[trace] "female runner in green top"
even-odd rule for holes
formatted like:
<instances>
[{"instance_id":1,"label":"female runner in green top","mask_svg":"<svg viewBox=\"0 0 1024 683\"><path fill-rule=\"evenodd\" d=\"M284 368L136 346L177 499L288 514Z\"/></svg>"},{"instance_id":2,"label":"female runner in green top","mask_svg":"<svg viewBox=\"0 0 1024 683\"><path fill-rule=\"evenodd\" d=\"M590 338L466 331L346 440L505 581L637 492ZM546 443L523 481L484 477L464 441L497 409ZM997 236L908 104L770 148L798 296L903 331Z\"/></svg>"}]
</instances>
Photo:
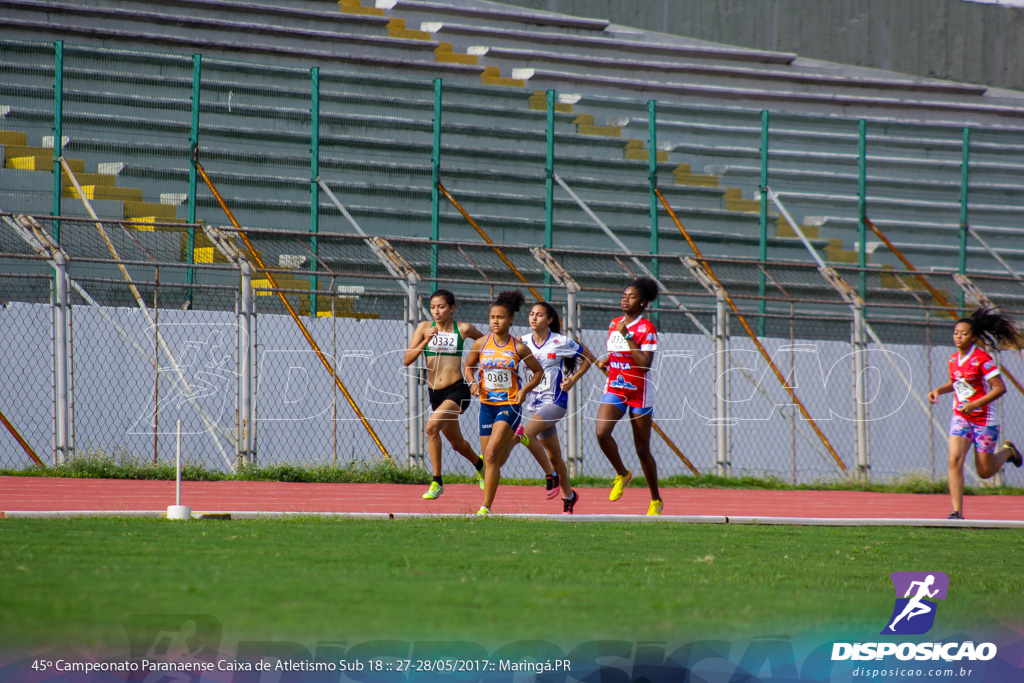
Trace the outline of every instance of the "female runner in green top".
<instances>
[{"instance_id":1,"label":"female runner in green top","mask_svg":"<svg viewBox=\"0 0 1024 683\"><path fill-rule=\"evenodd\" d=\"M427 421L425 431L433 472L433 480L423 499L437 499L443 492L442 463L442 445L440 437L442 433L456 451L472 463L476 469L481 488L483 488L483 461L460 432L459 417L469 405L472 399L469 386L461 375L464 340L477 340L484 335L470 323L457 323L452 317L455 307L455 297L449 290L439 289L432 294L430 301L432 321L423 321L417 327L403 360L405 366L411 366L422 353L426 359L428 391L432 412Z\"/></svg>"}]
</instances>

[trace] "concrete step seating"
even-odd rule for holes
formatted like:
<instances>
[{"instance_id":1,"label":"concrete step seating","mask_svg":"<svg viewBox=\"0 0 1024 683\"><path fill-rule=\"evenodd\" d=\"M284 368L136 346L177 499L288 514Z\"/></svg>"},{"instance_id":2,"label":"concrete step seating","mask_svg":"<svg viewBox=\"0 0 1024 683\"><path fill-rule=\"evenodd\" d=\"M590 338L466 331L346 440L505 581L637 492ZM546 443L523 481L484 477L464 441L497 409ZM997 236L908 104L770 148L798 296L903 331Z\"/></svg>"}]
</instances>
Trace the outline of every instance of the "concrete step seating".
<instances>
[{"instance_id":1,"label":"concrete step seating","mask_svg":"<svg viewBox=\"0 0 1024 683\"><path fill-rule=\"evenodd\" d=\"M885 97L848 94L781 91L767 88L696 84L689 82L659 82L638 78L617 77L588 73L580 73L532 68L513 69L512 78L529 84L530 88L545 89L585 88L595 92L613 94L625 91L644 93L661 99L665 95L706 102L711 106L724 102L743 102L745 106L769 108L783 104L791 107L804 106L809 112L824 113L841 105L850 115L875 116L880 110L913 116L936 114L951 116L976 116L988 119L1006 118L1019 125L1024 122L1024 111L1017 106L966 101L962 102L933 99L908 99L896 94Z\"/></svg>"},{"instance_id":2,"label":"concrete step seating","mask_svg":"<svg viewBox=\"0 0 1024 683\"><path fill-rule=\"evenodd\" d=\"M306 2L294 0L286 4L215 0L165 0L157 5L136 0L89 0L87 8L104 11L122 10L109 16L113 19L119 19L125 11L134 12L141 17L147 12L160 18L153 24L170 23L172 19L193 20L203 18L234 23L271 24L287 28L316 28L336 30L344 34L362 33L379 36L390 21L384 16L361 15L339 11L335 4L320 1ZM40 9L39 4L52 4L57 12L66 12L71 9L56 3L42 3L38 0L16 1L4 3L11 12L17 11L28 17ZM91 11L77 16L92 16Z\"/></svg>"},{"instance_id":3,"label":"concrete step seating","mask_svg":"<svg viewBox=\"0 0 1024 683\"><path fill-rule=\"evenodd\" d=\"M874 224L920 269L942 268L955 271L959 266L959 224L952 218L946 222L904 221L892 219L871 219ZM1017 272L1024 271L1024 250L1021 246L1020 229L980 224L971 225ZM967 243L968 264L969 268L1006 274L1002 267L970 236ZM897 269L904 268L897 259L869 228L865 242L871 263L888 265ZM822 228L851 235L857 235L858 222L856 218L825 217ZM893 239L893 235L903 235L903 240ZM853 251L857 250L857 243L853 241Z\"/></svg>"},{"instance_id":4,"label":"concrete step seating","mask_svg":"<svg viewBox=\"0 0 1024 683\"><path fill-rule=\"evenodd\" d=\"M122 206L121 218L143 223L170 222L183 222L175 216L175 208L156 202L144 202L141 188L121 187L116 184L116 175L108 173L85 173L85 160L68 158L67 163L76 177L86 199L120 202ZM53 172L53 137L43 140L49 146L33 147L27 145L27 134L19 131L0 131L0 142L4 168L13 170ZM62 170L63 197L76 199L80 196L70 176Z\"/></svg>"},{"instance_id":5,"label":"concrete step seating","mask_svg":"<svg viewBox=\"0 0 1024 683\"><path fill-rule=\"evenodd\" d=\"M648 34L624 34L609 30L607 22L577 22L551 14L551 23L546 24L537 17L523 19L530 11L514 9L490 11L482 8L431 7L429 3L393 2L382 0L379 7L366 7L354 0L346 0L338 5L337 19L318 24L321 4L302 2L284 9L267 6L267 12L259 11L260 2L239 6L251 27L264 26L257 34L287 37L307 36L304 43L313 46L325 43L318 33L326 26L345 25L341 36L356 35L356 30L347 26L346 22L358 23L361 38L354 39L356 45L378 45L377 40L396 42L397 51L410 50L416 54L401 56L389 48L382 51L367 82L384 74L397 81L404 73L406 84L417 79L407 77L425 69L437 74L445 73L443 64L477 68L474 73L456 70L451 74L458 79L480 79L494 85L475 94L469 91L458 93L465 98L465 105L458 105L449 113L446 99L446 142L452 140L466 157L482 163L489 157L507 158L509 154L524 151L534 159L543 152L543 93L523 91L520 83L524 78L510 78L513 53L488 57L489 51L462 52L474 42L487 42L491 50L520 50L537 53L529 57L555 64L579 65L581 57L589 57L596 61L593 69L610 74L630 60L626 50L653 60L656 65L652 73L632 71L631 79L644 80L657 89L654 72L671 73L670 64L674 62L691 76L700 71L726 85L712 86L725 90L757 71L777 85L791 82L797 90L808 87L825 88L832 112L838 103L850 107L862 106L880 116L879 120L902 116L905 110L889 106L891 97L863 97L843 100L842 85L829 82L828 70L819 65L793 64L793 55L729 49L718 46L689 44L684 40L662 44L652 42ZM667 165L662 177L669 173L676 184L698 187L714 187L726 184L734 185L733 189L721 188L722 214L756 213L750 183L750 160L757 159L758 132L742 144L722 145L722 141L739 140L750 133L720 129L708 134L706 144L677 142L673 138L677 131L681 137L694 132L668 130L662 116L680 116L682 126L688 123L680 102L659 102L659 161ZM575 129L569 136L563 133L556 144L556 148L568 147L571 154L580 159L590 156L590 165L596 166L604 156L642 163L650 153L645 147L639 117L626 117L625 123L604 113L629 107L619 107L622 98L589 95L583 98L583 104L572 105L560 104L563 109L556 117L558 130ZM214 130L203 132L207 139L216 144L229 137L228 128L259 130L250 125L262 119L286 130L294 130L304 108L286 101L302 94L300 75L281 69L280 83L264 91L261 104L252 105L244 100L249 96L256 97L260 87L244 82L256 69L233 81L226 79L212 84L210 99L220 104L226 96L228 111L204 112L204 120L213 124ZM812 175L819 172L815 166L826 167L832 164L849 165L851 156L844 149L849 143L849 134L828 133L828 117L823 116L821 123L801 119L800 128L792 130L792 147L785 130L772 139L774 168L788 173L787 182L793 181L796 194L806 195L810 212L823 202L812 195L834 196L835 192L813 192ZM407 93L397 93L386 100L388 109L402 112L400 116L388 121L396 135L381 136L383 126L341 115L324 127L330 136L339 131L352 132L352 123L357 124L349 140L370 160L375 144L378 161L383 145L397 152L420 152L429 148L424 125L433 116L429 77L424 76L414 91L420 96L411 104ZM947 119L968 112L959 105L967 106L979 120L986 117L1014 121L1013 107L1005 104L1001 98L984 96L984 89L902 77L884 77L867 74L853 87L863 89L873 82L872 89L885 91L896 97L910 93L909 106L922 106L933 101ZM921 155L916 169L933 179L922 190L940 193L950 184L945 177L959 154L953 141L935 145L931 139L924 144L900 143L897 136L886 136L892 148L904 147L901 152L883 156L885 170L892 169L892 180L900 180L907 168L915 168L913 160L917 154ZM217 5L228 5L214 0L173 0L166 9L138 8L129 3L114 3L119 7L133 7L123 11L135 13L141 24L148 22L161 26L175 24L174 14L194 13L196 20L210 16L206 28L213 37L217 31L226 31L233 23ZM1013 182L1002 182L978 191L987 199L980 205L983 211L994 211L984 220L994 220L1002 203L1013 204ZM113 114L117 106L118 93L111 91L106 102L104 94L72 90L72 99L80 97L79 104L97 112L110 106L106 114ZM344 112L367 111L367 119L373 119L374 95L340 92L337 102ZM178 97L170 96L160 103L182 113L187 113L190 69L184 68L174 84ZM474 111L473 104L481 102L484 93L495 97L495 102L514 102L513 106L496 105L489 111ZM976 158L984 173L987 151L983 142L977 153L972 148L972 175ZM38 11L40 3L27 0L17 0L10 4L26 12ZM835 149L835 154L808 155L800 150L805 145ZM517 125L529 124L529 135L514 127L506 137L507 123L502 119L517 116ZM432 35L423 35L424 22L430 24L431 15L442 20ZM267 167L268 179L302 176ZM800 99L787 99L777 90L773 95L781 98L778 103L782 107L807 102ZM501 179L480 178L481 191L492 192L487 185L500 186ZM302 133L275 137L274 144L295 142ZM900 198L904 189L893 182L891 200ZM591 88L577 79L574 86L600 93L605 86ZM259 45L253 55L261 59L272 54L286 61L280 54L260 51ZM490 216L486 198L481 195L477 208ZM729 113L707 112L705 116L727 121ZM496 206L503 206L509 199L499 194L490 202ZM992 158L992 173L1005 173L1005 167L998 168L999 160ZM446 96L459 90L456 84L446 81ZM373 60L346 62L360 68L368 67ZM826 219L819 234L828 237L832 232ZM749 161L744 165L730 163L733 152L737 157ZM1002 145L993 141L989 145L994 158ZM404 43L430 44L429 50L417 49ZM736 113L737 118L750 117L757 112L748 111ZM413 169L408 178L422 177L422 169ZM305 59L304 46L300 46L295 60ZM90 15L80 10L68 11L79 18ZM828 177L829 181L842 186L844 178ZM385 196L391 189L384 184L377 192ZM453 62L446 62L438 53L452 55ZM516 97L498 96L502 91L514 92ZM177 68L192 66L179 58ZM633 211L626 203L621 209L625 215ZM564 176L563 160L558 158L558 169ZM58 4L55 10L59 15L67 6ZM811 169L804 176L797 173L802 167ZM841 78L833 80L854 83L857 79ZM846 204L839 202L842 209L836 213L846 214ZM219 67L208 70L204 62L204 73L217 72ZM45 78L40 78L39 88L46 88ZM489 36L487 41L475 40L480 35ZM244 143L244 136L235 135L237 142ZM349 153L343 142L340 152ZM494 135L500 125L503 135ZM943 132L950 132L954 126L946 126ZM624 88L618 87L613 92L621 94ZM296 191L302 192L302 185L296 185ZM528 82L538 77L535 71ZM869 149L874 150L874 142L869 142ZM576 165L584 167L588 164L581 161ZM919 207L904 207L908 212ZM806 216L821 216L819 211ZM884 182L886 175L875 177ZM414 67L406 63L411 61L419 65ZM209 38L214 44L221 39ZM473 149L482 145L486 150ZM527 97L529 102L520 108ZM368 197L374 194L367 188ZM754 157L750 155L752 142Z\"/></svg>"},{"instance_id":6,"label":"concrete step seating","mask_svg":"<svg viewBox=\"0 0 1024 683\"><path fill-rule=\"evenodd\" d=\"M231 19L218 18L212 10L230 8L228 3L206 3L203 12L188 11L170 12L174 5L161 3L159 8L143 4L119 3L115 6L97 7L49 1L25 0L7 0L5 6L10 21L18 22L27 29L31 26L36 13L46 12L50 17L59 16L73 22L76 30L83 33L93 29L101 36L113 24L123 27L117 32L138 35L154 29L159 30L160 42L192 40L198 43L218 43L231 36L246 36L255 47L261 42L268 46L296 48L308 47L310 42L339 42L369 54L414 56L419 53L433 51L436 47L425 40L425 33L417 37L395 37L343 31L350 20L342 13L290 11L290 17L305 19L298 26L281 21L281 8L276 8L269 17L254 16L253 12L263 13L258 5L250 5L248 10L226 13Z\"/></svg>"},{"instance_id":7,"label":"concrete step seating","mask_svg":"<svg viewBox=\"0 0 1024 683\"><path fill-rule=\"evenodd\" d=\"M412 205L429 206L429 167L396 169L393 165L385 169L379 184L345 184L345 201L356 201L351 210L382 233L422 235L422 225L429 220L429 212L397 211L390 208L398 198ZM445 179L462 202L490 226L500 226L502 238L530 243L538 241L543 233L543 198L539 191L526 196L497 192L467 191L459 184L469 178L478 185L482 174L476 169L461 171L448 169ZM301 229L308 225L308 181L300 175L289 179L274 179L275 201L269 202L248 185L249 176L219 173L215 176L222 192L233 196L232 207L243 222L258 225L271 207L276 225ZM752 215L713 209L706 204L702 209L693 209L693 199L700 196L683 185L676 190L666 186L664 192L691 228L710 244L732 253L739 244L752 254L756 252L756 218ZM646 185L636 181L630 191L635 195L629 204L597 200L622 187L620 181L603 181L599 178L577 178L567 173L568 180L618 232L636 242L635 248L642 251L646 246ZM560 192L556 204L556 229L563 235L576 235L595 234L596 228L586 221L578 207ZM425 181L418 189L403 185L388 187L383 181L397 174L421 177ZM200 216L207 210L211 221L223 221L219 208L210 197L200 202ZM772 240L772 248L800 258L800 245L784 240ZM215 254L210 246L203 246L201 236L196 249L195 262L211 262ZM450 222L456 234L473 235L459 216L453 216ZM166 178L184 187L187 171L182 169ZM500 187L510 179L524 181L506 173L496 178L495 185ZM668 228L670 234L662 239L672 241L674 227L663 217L663 232ZM540 177L527 178L538 191L542 187ZM291 201L279 199L290 186ZM335 209L325 203L322 209L329 216ZM323 159L323 168L332 167L331 159ZM724 190L715 190L713 196L724 197ZM143 203L148 213L152 213L153 204ZM364 173L371 170L364 165L355 169ZM364 205L366 199L377 200L376 205ZM516 219L506 234L505 227L511 219ZM505 214L493 214L494 209L505 210ZM522 207L530 207L526 218ZM111 213L115 208L113 203L106 210ZM617 224L624 218L632 223Z\"/></svg>"},{"instance_id":8,"label":"concrete step seating","mask_svg":"<svg viewBox=\"0 0 1024 683\"><path fill-rule=\"evenodd\" d=\"M483 41L493 44L512 46L520 44L569 46L575 48L591 49L599 54L603 53L686 58L698 57L715 60L746 63L790 64L796 58L796 54L719 46L699 46L668 42L648 42L642 39L626 40L620 35L610 36L606 34L595 36L539 31L524 26L519 28L500 28L464 23L439 21L422 23L419 28L436 36L457 38L459 42Z\"/></svg>"},{"instance_id":9,"label":"concrete step seating","mask_svg":"<svg viewBox=\"0 0 1024 683\"><path fill-rule=\"evenodd\" d=\"M395 23L385 29L402 37L383 37L355 34L320 35L331 32L321 30L321 24L313 21L317 17L307 16L312 25L302 28L282 27L279 12L263 18L261 23L254 4L244 16L254 18L253 22L242 24L199 14L215 11L213 1L193 7L202 9L194 18L141 9L83 8L68 4L41 3L36 0L11 0L9 13L31 14L42 12L44 8L54 14L67 13L69 28L78 31L108 31L109 18L134 26L179 26L184 35L177 37L166 30L161 34L144 36L150 42L181 45L181 41L197 40L214 49L230 49L221 38L201 38L202 32L234 34L243 29L250 34L272 36L275 44L234 45L234 52L245 51L263 56L272 54L279 57L285 41L292 40L297 43L293 52L295 58L315 56L303 52L311 44L342 41L364 48L357 54L341 55L335 51L335 57L359 57L355 63L367 66L366 58L381 57L380 67L388 67L387 60L398 57L392 66L410 70L423 60L405 58L394 53L400 48L416 50L426 46L430 52L447 50L439 44L452 41L418 40L424 36L408 37L408 32L417 30ZM563 33L551 33L534 28L503 29L461 24L426 22L428 31L437 34L471 35L475 38L505 39L533 44L556 43L563 48L584 46L595 52L609 49L644 55L659 54L683 58L688 55L705 59L790 65L796 55L729 48L721 46L651 43L645 34L636 35L634 40L623 40L621 35L611 39L605 36L606 31L594 36ZM919 107L924 110L942 108L944 103L896 97L894 102L883 98L864 97L832 102L832 110L836 105L891 106ZM483 70L471 65L431 60L429 67L442 70L446 67L475 68L484 82L505 85L517 85L525 79L499 74L495 65L483 65ZM997 105L948 102L953 111L970 111L973 106L980 115L1016 116L1014 107L1001 107ZM724 87L705 93L717 99L736 97L762 97L772 100L784 95L777 92L751 90L745 96ZM353 16L377 15L384 10L366 7L352 0L340 4L340 15L356 11ZM600 89L611 84L618 93L627 87L627 83L609 83L599 77L590 83ZM803 106L818 97L814 94L799 94L793 105ZM33 20L12 16L10 21L21 22L27 36ZM129 40L134 31L126 30L117 35L107 35L106 39ZM93 28L83 25L83 17L104 24ZM937 85L930 92L945 91L953 92L957 88ZM394 9L390 20L405 20ZM103 13L124 12L105 19ZM529 78L536 78L540 75L534 69ZM377 44L377 40L390 41L390 45ZM304 10L295 10L297 21ZM377 45L381 45L381 55L375 52ZM545 77L561 78L553 72ZM657 83L649 83L650 87L657 88ZM328 54L322 53L318 57L327 58ZM133 33L142 35L138 29Z\"/></svg>"},{"instance_id":10,"label":"concrete step seating","mask_svg":"<svg viewBox=\"0 0 1024 683\"><path fill-rule=\"evenodd\" d=\"M873 131L881 126L870 122L865 144L871 165L918 162L918 171L926 171L929 166L939 166L959 173L962 155L962 129L958 127L916 127L882 133ZM858 144L856 120L827 120L831 130L807 130L814 120L777 122L773 117L770 127L770 154L774 162L776 156L787 153L824 155L829 164L856 165ZM659 146L670 151L685 151L688 146L711 145L737 151L737 156L760 158L760 126L747 115L744 125L698 121L693 117L688 121L659 120ZM990 173L1003 169L1024 176L1024 165L1016 162L1024 152L1024 129L1008 129L996 138L971 141L970 156L972 176L977 172ZM647 130L647 118L633 117L614 121L633 135L640 135ZM687 116L684 112L666 112L664 116ZM906 169L900 169L895 174L904 178ZM695 113L707 119L707 111Z\"/></svg>"},{"instance_id":11,"label":"concrete step seating","mask_svg":"<svg viewBox=\"0 0 1024 683\"><path fill-rule=\"evenodd\" d=\"M904 93L926 94L932 97L952 99L983 95L988 89L984 86L923 79L901 79L866 76L853 78L837 74L835 70L783 67L722 63L708 63L694 59L672 61L640 60L626 56L598 57L590 54L566 52L553 49L528 49L513 47L468 46L467 53L511 71L531 70L530 78L555 78L554 74L564 74L557 77L572 81L568 73L580 76L599 74L614 78L641 75L647 80L663 84L684 81L689 84L710 85L721 83L746 88L762 88L767 82L775 89L790 92L807 92L813 89L827 88L834 92L853 94L871 91L898 91Z\"/></svg>"},{"instance_id":12,"label":"concrete step seating","mask_svg":"<svg viewBox=\"0 0 1024 683\"><path fill-rule=\"evenodd\" d=\"M24 39L73 39L149 47L156 45L234 59L244 56L282 64L306 65L312 61L377 68L403 73L429 71L486 81L500 74L476 64L478 59L453 55L451 47L429 40L427 34L405 27L401 18L380 21L380 17L343 11L335 13L275 6L243 5L240 12L233 2L173 1L159 6L138 2L119 2L107 7L87 7L32 0L10 0L3 9L5 22ZM238 35L256 36L255 40L240 41ZM237 21L237 17L246 17L249 21Z\"/></svg>"},{"instance_id":13,"label":"concrete step seating","mask_svg":"<svg viewBox=\"0 0 1024 683\"><path fill-rule=\"evenodd\" d=\"M426 110L426 106L424 102L424 106L421 106L421 110ZM183 86L187 84L182 83L182 87ZM664 129L664 125L663 123L663 127ZM182 89L183 91L183 88Z\"/></svg>"},{"instance_id":14,"label":"concrete step seating","mask_svg":"<svg viewBox=\"0 0 1024 683\"><path fill-rule=\"evenodd\" d=\"M754 236L757 232L756 223L757 203L742 199L736 191L717 190L726 211L710 211L707 205L694 207L695 201L700 199L700 194L675 196L666 189L671 201L691 227L709 231L718 230L734 234L746 232ZM461 196L473 212L481 211L490 215L494 206L507 209L512 207L519 213L523 206L532 206L532 218L542 219L542 201L539 195L523 199L512 195L503 197L499 190L492 190L489 195L471 194ZM408 177L418 175L424 182L417 191L407 187L387 187L385 177L377 188L360 186L367 196L376 195L385 206L400 196L407 201L427 201L429 194L428 167L403 169L402 175ZM638 184L632 189L636 196L630 204L614 205L603 201L593 207L611 221L617 216L641 216L646 213L646 189ZM286 211L298 219L289 222L301 226L307 212L303 202L308 195L308 182L298 177L288 181L272 181L279 194L286 186L291 188L293 206ZM675 166L667 165L662 172L673 172L673 176L681 186L715 186L715 177L694 177L684 165ZM568 173L570 182L592 202L614 190L622 181L597 182L591 197L587 197L587 192L595 182L579 183ZM257 202L239 208L247 222L259 223L259 212L268 206L267 202ZM579 214L578 208L567 199L560 199L556 204L556 216ZM741 232L727 227L730 221L735 221L737 212L747 212L750 216ZM626 154L644 159L646 150L637 149L643 145L632 141L627 144ZM830 243L826 251L830 257L841 258L841 249ZM277 202L276 216L280 216L287 202ZM534 158L538 168L543 160L538 153ZM305 160L296 158L298 170L305 164ZM497 179L495 186L499 189L505 177ZM240 176L237 183L245 185L246 179ZM102 149L104 143L98 142L92 146ZM392 167L385 170L390 174L398 170ZM479 181L480 172L471 171ZM241 189L238 194L245 197L246 190ZM643 170L636 168L638 179ZM799 249L789 250L799 256ZM533 178L534 183L539 187L539 179ZM252 216L245 212L251 207ZM233 189L229 178L227 187ZM178 173L184 178L184 170ZM580 126L591 125L583 122ZM560 159L560 167L565 163ZM513 179L522 182L523 178ZM581 159L584 164L589 160Z\"/></svg>"},{"instance_id":15,"label":"concrete step seating","mask_svg":"<svg viewBox=\"0 0 1024 683\"><path fill-rule=\"evenodd\" d=\"M375 0L374 7L379 11L392 13L406 18L406 22L422 21L428 18L453 17L459 20L471 20L474 25L506 27L510 25L528 25L538 29L575 30L581 33L600 33L609 28L609 22L604 19L580 17L528 10L523 8L493 4L475 7L445 3L404 0ZM351 7L354 3L349 2L341 5Z\"/></svg>"},{"instance_id":16,"label":"concrete step seating","mask_svg":"<svg viewBox=\"0 0 1024 683\"><path fill-rule=\"evenodd\" d=\"M558 162L560 169L585 166L597 162L607 170L608 162L580 156L565 157L566 151L593 152L602 148L607 149L610 156L620 158L612 165L627 171L631 165L622 161L645 161L648 153L640 140L623 141L602 140L618 129L594 126L592 117L580 115L575 118L565 117L582 134L596 135L603 139L593 140L584 137L559 135L556 142L559 151ZM412 139L422 140L430 131L430 127L422 122L394 119L382 120L378 117L332 117L326 114L322 127L329 132L333 124L342 130L379 134L381 126L391 133L398 129L412 130ZM495 156L484 144L495 138L494 127L484 128L470 125L450 124L445 126L446 139L460 140L464 135L468 144L460 146L468 153L480 156L479 150L485 150L492 159L508 162L507 152ZM519 155L519 161L536 163L534 172L543 167L543 131L527 131L505 130L501 133L512 149L521 150L531 141L534 152L529 158ZM250 131L253 125L237 125L238 117L244 115L246 107L240 107L234 115L233 126L225 126L220 130L211 126L203 127L203 140L215 144L219 133L237 138L239 129ZM687 166L669 165L662 168L663 173L669 173L683 186L715 186L713 178L691 178ZM269 110L259 111L268 120L275 120L272 115L289 117L289 111ZM122 123L115 119L105 118L100 122L110 126L119 136ZM446 159L459 159L461 149L453 146L446 151ZM646 175L646 169L641 164L631 164L638 180ZM392 140L387 146L393 151L415 153L413 149L394 149L396 140ZM351 148L342 140L341 151L351 155ZM175 123L160 124L153 121L154 127L173 127ZM103 149L103 142L88 144L95 149ZM619 181L610 181L602 192L606 192ZM380 140L376 139L367 145L380 147ZM293 137L296 143L303 142L301 134ZM203 117L204 121L217 120L208 114ZM359 125L369 125L373 129L359 130ZM429 154L428 148L421 148L424 158ZM528 111L529 116L536 119L537 113ZM282 134L275 133L275 138L288 138ZM504 110L497 110L496 114L505 115ZM295 116L306 116L301 112L295 112ZM109 98L97 96L100 100ZM299 161L300 168L305 164Z\"/></svg>"}]
</instances>

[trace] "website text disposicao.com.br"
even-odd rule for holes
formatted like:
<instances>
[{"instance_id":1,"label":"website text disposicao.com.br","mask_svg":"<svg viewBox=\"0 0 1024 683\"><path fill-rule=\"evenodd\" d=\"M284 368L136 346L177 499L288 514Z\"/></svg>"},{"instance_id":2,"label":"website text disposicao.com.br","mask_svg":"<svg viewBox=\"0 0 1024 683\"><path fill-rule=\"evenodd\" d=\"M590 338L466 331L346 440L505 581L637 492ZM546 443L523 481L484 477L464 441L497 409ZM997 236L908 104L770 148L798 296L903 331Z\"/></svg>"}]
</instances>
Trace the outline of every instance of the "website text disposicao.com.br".
<instances>
[{"instance_id":1,"label":"website text disposicao.com.br","mask_svg":"<svg viewBox=\"0 0 1024 683\"><path fill-rule=\"evenodd\" d=\"M961 678L970 679L974 673L974 667L958 665L960 661L989 661L995 657L997 649L993 643L983 643L977 646L970 641L962 643L845 643L834 643L831 660L882 660L894 655L900 664L888 665L881 662L875 666L861 666L853 669L852 676L867 679L897 677L902 678L914 677L929 678ZM916 668L903 663L912 661L942 661L947 665L934 668ZM949 664L958 661L957 665Z\"/></svg>"},{"instance_id":2,"label":"website text disposicao.com.br","mask_svg":"<svg viewBox=\"0 0 1024 683\"><path fill-rule=\"evenodd\" d=\"M917 669L896 667L890 668L879 668L859 667L851 671L853 677L868 679L896 677L903 679L910 677L919 677L924 678L928 677L948 679L955 678L971 679L974 669L962 667L939 669ZM979 676L976 680L981 680Z\"/></svg>"}]
</instances>

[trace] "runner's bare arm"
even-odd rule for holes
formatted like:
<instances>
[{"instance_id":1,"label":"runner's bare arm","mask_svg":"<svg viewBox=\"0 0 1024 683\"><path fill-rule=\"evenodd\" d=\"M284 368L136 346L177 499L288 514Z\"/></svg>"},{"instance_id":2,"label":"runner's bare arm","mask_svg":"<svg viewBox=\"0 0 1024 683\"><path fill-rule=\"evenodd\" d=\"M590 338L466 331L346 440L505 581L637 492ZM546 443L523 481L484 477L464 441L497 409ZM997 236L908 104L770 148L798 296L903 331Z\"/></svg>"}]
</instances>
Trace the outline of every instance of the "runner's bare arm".
<instances>
[{"instance_id":1,"label":"runner's bare arm","mask_svg":"<svg viewBox=\"0 0 1024 683\"><path fill-rule=\"evenodd\" d=\"M478 366L479 362L480 352L485 342L482 337L475 341L467 357L463 366L462 372L464 380L470 384L470 391L473 396L479 396L480 392L480 385L476 378L479 370Z\"/></svg>"},{"instance_id":2,"label":"runner's bare arm","mask_svg":"<svg viewBox=\"0 0 1024 683\"><path fill-rule=\"evenodd\" d=\"M952 392L952 379L949 382L929 392L928 397L929 401L934 404L938 401L938 396Z\"/></svg>"},{"instance_id":3,"label":"runner's bare arm","mask_svg":"<svg viewBox=\"0 0 1024 683\"><path fill-rule=\"evenodd\" d=\"M459 324L460 333L464 339L476 340L481 338L485 335L477 329L473 324L464 322Z\"/></svg>"},{"instance_id":4,"label":"runner's bare arm","mask_svg":"<svg viewBox=\"0 0 1024 683\"><path fill-rule=\"evenodd\" d=\"M403 360L405 366L411 365L421 354L426 348L432 338L438 333L438 327L430 327L430 323L425 321L418 324L409 347L406 351Z\"/></svg>"}]
</instances>

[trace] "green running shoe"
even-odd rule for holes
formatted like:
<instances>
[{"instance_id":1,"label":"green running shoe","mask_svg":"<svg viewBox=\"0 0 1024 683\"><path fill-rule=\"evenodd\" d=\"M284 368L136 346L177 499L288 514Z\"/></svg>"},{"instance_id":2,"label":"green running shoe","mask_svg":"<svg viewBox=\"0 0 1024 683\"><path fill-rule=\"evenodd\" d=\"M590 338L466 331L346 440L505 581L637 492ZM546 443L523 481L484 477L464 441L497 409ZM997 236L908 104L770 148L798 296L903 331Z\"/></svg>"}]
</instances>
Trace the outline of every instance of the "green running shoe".
<instances>
[{"instance_id":1,"label":"green running shoe","mask_svg":"<svg viewBox=\"0 0 1024 683\"><path fill-rule=\"evenodd\" d=\"M484 478L485 468L481 467L477 472L476 476L477 476L478 481L480 489L483 490L485 487L485 483Z\"/></svg>"},{"instance_id":2,"label":"green running shoe","mask_svg":"<svg viewBox=\"0 0 1024 683\"><path fill-rule=\"evenodd\" d=\"M491 512L487 507L481 506L475 515L482 517L490 516Z\"/></svg>"},{"instance_id":3,"label":"green running shoe","mask_svg":"<svg viewBox=\"0 0 1024 683\"><path fill-rule=\"evenodd\" d=\"M431 484L427 492L423 494L422 498L425 499L431 500L439 498L442 494L444 490L444 486L435 481L434 480Z\"/></svg>"}]
</instances>

